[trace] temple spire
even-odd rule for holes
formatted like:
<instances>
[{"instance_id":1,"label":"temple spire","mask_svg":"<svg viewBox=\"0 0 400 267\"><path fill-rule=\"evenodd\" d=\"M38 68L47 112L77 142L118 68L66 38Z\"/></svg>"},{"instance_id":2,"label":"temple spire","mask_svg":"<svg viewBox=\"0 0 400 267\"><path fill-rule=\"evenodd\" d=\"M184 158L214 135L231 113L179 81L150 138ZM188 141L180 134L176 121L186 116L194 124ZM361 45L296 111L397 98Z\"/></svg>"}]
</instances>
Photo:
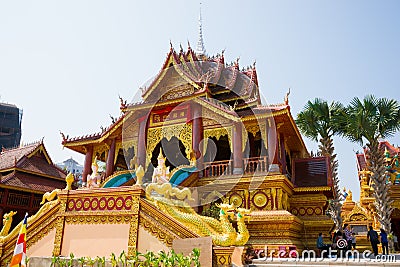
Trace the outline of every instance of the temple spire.
<instances>
[{"instance_id":1,"label":"temple spire","mask_svg":"<svg viewBox=\"0 0 400 267\"><path fill-rule=\"evenodd\" d=\"M201 55L205 55L206 53L206 52L203 39L202 28L202 20L201 11L201 7L200 5L199 22L199 38L197 43L196 54ZM201 3L200 4L201 6Z\"/></svg>"}]
</instances>

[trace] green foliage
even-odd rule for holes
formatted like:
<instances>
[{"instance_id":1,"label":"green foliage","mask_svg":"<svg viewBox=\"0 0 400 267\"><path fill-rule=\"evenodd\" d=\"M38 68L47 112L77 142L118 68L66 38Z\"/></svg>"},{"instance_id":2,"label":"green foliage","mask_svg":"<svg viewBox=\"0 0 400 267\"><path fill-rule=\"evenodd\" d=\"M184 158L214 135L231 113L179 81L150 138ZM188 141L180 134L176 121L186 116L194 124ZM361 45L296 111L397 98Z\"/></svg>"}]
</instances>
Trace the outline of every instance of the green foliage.
<instances>
[{"instance_id":1,"label":"green foliage","mask_svg":"<svg viewBox=\"0 0 400 267\"><path fill-rule=\"evenodd\" d=\"M113 267L116 267L118 263L116 256L114 253L112 253L110 258L111 264Z\"/></svg>"},{"instance_id":2,"label":"green foliage","mask_svg":"<svg viewBox=\"0 0 400 267\"><path fill-rule=\"evenodd\" d=\"M66 267L67 265L67 259L63 258L60 258L58 265L58 266L62 267Z\"/></svg>"},{"instance_id":3,"label":"green foliage","mask_svg":"<svg viewBox=\"0 0 400 267\"><path fill-rule=\"evenodd\" d=\"M30 259L27 255L25 258L25 266L29 266L28 265Z\"/></svg>"},{"instance_id":4,"label":"green foliage","mask_svg":"<svg viewBox=\"0 0 400 267\"><path fill-rule=\"evenodd\" d=\"M83 267L86 262L86 258L84 257L80 257L78 260L78 261L81 265L81 267Z\"/></svg>"},{"instance_id":5,"label":"green foliage","mask_svg":"<svg viewBox=\"0 0 400 267\"><path fill-rule=\"evenodd\" d=\"M86 257L86 264L87 264L92 267L93 267L96 261L90 257Z\"/></svg>"},{"instance_id":6,"label":"green foliage","mask_svg":"<svg viewBox=\"0 0 400 267\"><path fill-rule=\"evenodd\" d=\"M342 104L334 101L330 104L319 98L317 98L312 101L308 101L304 108L297 116L296 123L299 128L304 135L313 140L318 141L318 138L329 138L333 135L341 131L342 124L342 120L340 118L345 110Z\"/></svg>"},{"instance_id":7,"label":"green foliage","mask_svg":"<svg viewBox=\"0 0 400 267\"><path fill-rule=\"evenodd\" d=\"M375 142L380 138L384 139L391 136L400 129L400 105L395 99L377 98L371 94L362 99L355 97L346 108L345 116L342 118L347 122L343 132L343 135L353 142L356 142L362 145L364 144L363 138L365 138L369 144Z\"/></svg>"},{"instance_id":8,"label":"green foliage","mask_svg":"<svg viewBox=\"0 0 400 267\"><path fill-rule=\"evenodd\" d=\"M200 249L198 248L194 248L192 251L191 255L191 259L194 264L194 267L200 267Z\"/></svg>"},{"instance_id":9,"label":"green foliage","mask_svg":"<svg viewBox=\"0 0 400 267\"><path fill-rule=\"evenodd\" d=\"M106 259L104 256L102 257L97 256L96 258L97 266L100 267L105 267Z\"/></svg>"},{"instance_id":10,"label":"green foliage","mask_svg":"<svg viewBox=\"0 0 400 267\"><path fill-rule=\"evenodd\" d=\"M134 267L139 266L140 261L141 262L139 257L143 255L140 252L136 251L135 251L134 255L129 258L128 262L130 266L130 267Z\"/></svg>"},{"instance_id":11,"label":"green foliage","mask_svg":"<svg viewBox=\"0 0 400 267\"><path fill-rule=\"evenodd\" d=\"M53 267L56 267L59 262L60 259L59 256L53 256L51 260L51 265L49 266Z\"/></svg>"},{"instance_id":12,"label":"green foliage","mask_svg":"<svg viewBox=\"0 0 400 267\"><path fill-rule=\"evenodd\" d=\"M127 257L124 251L123 250L119 257L119 261L120 261L123 267L127 267Z\"/></svg>"},{"instance_id":13,"label":"green foliage","mask_svg":"<svg viewBox=\"0 0 400 267\"><path fill-rule=\"evenodd\" d=\"M71 251L70 256L70 257L68 261L67 260L67 265L68 267L72 267L73 265L74 255Z\"/></svg>"},{"instance_id":14,"label":"green foliage","mask_svg":"<svg viewBox=\"0 0 400 267\"><path fill-rule=\"evenodd\" d=\"M191 266L200 267L200 249L194 248L190 254L186 256L181 253L176 253L173 249L170 252L160 251L156 253L149 251L143 254L136 251L133 256L128 257L124 251L117 257L115 253L111 253L110 257L108 260L113 267L185 267ZM86 266L90 266L105 267L107 261L106 257L102 257L98 256L94 258L88 257L80 257L77 260L72 252L69 258L60 258L60 256L53 256L51 266L54 267L73 267L74 259L79 262L81 267ZM25 261L28 262L29 258Z\"/></svg>"},{"instance_id":15,"label":"green foliage","mask_svg":"<svg viewBox=\"0 0 400 267\"><path fill-rule=\"evenodd\" d=\"M219 208L215 205L219 202L211 202L210 207L208 208L203 209L202 214L204 216L213 217L211 218L219 219L220 212L220 208Z\"/></svg>"}]
</instances>

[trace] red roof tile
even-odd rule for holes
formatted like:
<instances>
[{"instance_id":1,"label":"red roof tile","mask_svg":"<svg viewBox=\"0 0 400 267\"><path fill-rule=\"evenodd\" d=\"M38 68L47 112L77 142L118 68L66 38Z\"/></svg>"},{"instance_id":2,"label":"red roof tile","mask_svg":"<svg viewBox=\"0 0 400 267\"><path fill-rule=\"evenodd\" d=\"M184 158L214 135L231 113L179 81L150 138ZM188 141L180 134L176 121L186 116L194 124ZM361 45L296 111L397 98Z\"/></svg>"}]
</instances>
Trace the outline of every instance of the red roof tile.
<instances>
[{"instance_id":1,"label":"red roof tile","mask_svg":"<svg viewBox=\"0 0 400 267\"><path fill-rule=\"evenodd\" d=\"M26 170L41 174L48 175L61 178L65 178L66 174L60 169L56 166L48 163L46 159L44 157L36 156L29 157L31 158L26 157L22 158L19 163L18 161L17 167Z\"/></svg>"},{"instance_id":2,"label":"red roof tile","mask_svg":"<svg viewBox=\"0 0 400 267\"><path fill-rule=\"evenodd\" d=\"M364 151L364 153L357 153L356 155L357 165L358 171L364 170L367 168L366 157L367 148L365 148ZM385 149L386 148L392 157L394 155L400 153L400 148L397 148L390 144L390 143L386 141L382 141L379 143L379 147L383 152Z\"/></svg>"},{"instance_id":3,"label":"red roof tile","mask_svg":"<svg viewBox=\"0 0 400 267\"><path fill-rule=\"evenodd\" d=\"M6 169L14 167L16 163L20 160L25 156L28 155L34 151L38 146L42 145L41 141L33 144L25 145L26 146L10 149L3 149L3 150L0 154L0 170L2 169Z\"/></svg>"},{"instance_id":4,"label":"red roof tile","mask_svg":"<svg viewBox=\"0 0 400 267\"><path fill-rule=\"evenodd\" d=\"M24 189L38 191L45 193L45 192L49 192L57 188L65 188L65 181L61 181L32 174L24 173L16 171L2 177L0 184L19 188Z\"/></svg>"}]
</instances>

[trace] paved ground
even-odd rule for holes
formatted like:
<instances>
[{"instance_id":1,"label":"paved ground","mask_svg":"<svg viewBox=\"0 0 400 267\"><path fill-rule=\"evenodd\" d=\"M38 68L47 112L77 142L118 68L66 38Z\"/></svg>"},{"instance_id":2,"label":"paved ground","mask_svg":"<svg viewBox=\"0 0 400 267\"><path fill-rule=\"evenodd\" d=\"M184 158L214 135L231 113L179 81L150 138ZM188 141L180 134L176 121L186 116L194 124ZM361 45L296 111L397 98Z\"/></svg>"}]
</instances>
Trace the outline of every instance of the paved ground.
<instances>
[{"instance_id":1,"label":"paved ground","mask_svg":"<svg viewBox=\"0 0 400 267\"><path fill-rule=\"evenodd\" d=\"M322 258L309 259L297 258L299 259L280 258L282 259L276 258L258 259L253 261L253 263L248 266L254 267L258 267L266 266L264 267L277 266L311 266L315 267L324 266L354 266L352 267L361 266L400 266L400 254L392 254L390 255L378 255L377 257L371 256L369 258L365 258L361 254L360 257L342 258L330 258L320 259Z\"/></svg>"}]
</instances>

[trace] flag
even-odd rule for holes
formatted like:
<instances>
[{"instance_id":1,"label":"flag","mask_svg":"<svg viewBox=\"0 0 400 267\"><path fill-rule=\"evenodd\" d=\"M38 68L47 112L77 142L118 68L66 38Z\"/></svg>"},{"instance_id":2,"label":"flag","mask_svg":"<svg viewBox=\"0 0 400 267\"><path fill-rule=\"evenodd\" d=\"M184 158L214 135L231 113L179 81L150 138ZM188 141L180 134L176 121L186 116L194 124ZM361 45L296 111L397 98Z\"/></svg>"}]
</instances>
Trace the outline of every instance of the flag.
<instances>
[{"instance_id":1,"label":"flag","mask_svg":"<svg viewBox=\"0 0 400 267\"><path fill-rule=\"evenodd\" d=\"M28 213L26 213L20 230L14 251L14 253L9 266L12 267L26 267L25 261L26 259L26 237L27 223Z\"/></svg>"}]
</instances>

